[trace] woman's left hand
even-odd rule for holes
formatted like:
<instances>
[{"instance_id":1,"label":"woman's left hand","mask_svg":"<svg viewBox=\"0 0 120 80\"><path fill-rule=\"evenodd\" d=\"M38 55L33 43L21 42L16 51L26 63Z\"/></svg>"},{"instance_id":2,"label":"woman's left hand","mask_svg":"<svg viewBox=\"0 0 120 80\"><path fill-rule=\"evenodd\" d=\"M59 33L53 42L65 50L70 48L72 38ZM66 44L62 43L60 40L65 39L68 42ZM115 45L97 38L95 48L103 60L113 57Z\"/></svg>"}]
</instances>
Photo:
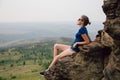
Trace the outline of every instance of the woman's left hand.
<instances>
[{"instance_id":1,"label":"woman's left hand","mask_svg":"<svg viewBox=\"0 0 120 80\"><path fill-rule=\"evenodd\" d=\"M73 47L75 48L78 44L78 42L74 43Z\"/></svg>"}]
</instances>

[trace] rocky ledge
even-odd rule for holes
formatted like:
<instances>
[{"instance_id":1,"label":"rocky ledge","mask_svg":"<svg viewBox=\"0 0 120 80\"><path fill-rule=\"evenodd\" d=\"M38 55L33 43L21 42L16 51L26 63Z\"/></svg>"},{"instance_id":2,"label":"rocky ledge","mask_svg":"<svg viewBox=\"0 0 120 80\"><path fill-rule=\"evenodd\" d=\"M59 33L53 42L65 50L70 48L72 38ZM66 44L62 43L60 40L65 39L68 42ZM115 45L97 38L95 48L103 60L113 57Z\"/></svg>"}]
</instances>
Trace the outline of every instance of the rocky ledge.
<instances>
[{"instance_id":1,"label":"rocky ledge","mask_svg":"<svg viewBox=\"0 0 120 80\"><path fill-rule=\"evenodd\" d=\"M96 35L96 39L94 41L87 45L80 46L80 52L76 54L76 53L70 56L65 57L59 60L54 67L45 73L45 79L48 80L120 80L120 0L104 0L104 3L102 7L104 12L106 15L106 20L104 23L104 29L97 32L99 33Z\"/></svg>"}]
</instances>

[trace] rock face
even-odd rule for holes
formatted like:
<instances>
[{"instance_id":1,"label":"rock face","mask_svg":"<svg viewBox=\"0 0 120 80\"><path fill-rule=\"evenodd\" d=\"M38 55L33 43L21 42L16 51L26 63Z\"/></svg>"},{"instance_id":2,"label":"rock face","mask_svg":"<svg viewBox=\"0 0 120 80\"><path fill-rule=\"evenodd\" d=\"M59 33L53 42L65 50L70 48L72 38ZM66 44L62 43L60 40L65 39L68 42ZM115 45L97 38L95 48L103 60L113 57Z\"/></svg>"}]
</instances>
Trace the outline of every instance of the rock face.
<instances>
[{"instance_id":1,"label":"rock face","mask_svg":"<svg viewBox=\"0 0 120 80\"><path fill-rule=\"evenodd\" d=\"M111 51L109 56L108 54L109 59L108 57L108 61L106 61L106 63L104 67L103 74L104 72L104 78L101 80L120 80L120 0L105 0L104 3L103 7L102 5L103 9L103 10L107 17L105 23L104 22L105 27L104 25L104 29L109 35L113 39L113 43L110 43L114 45L112 46L111 47Z\"/></svg>"},{"instance_id":2,"label":"rock face","mask_svg":"<svg viewBox=\"0 0 120 80\"><path fill-rule=\"evenodd\" d=\"M59 60L54 67L45 73L45 79L48 80L120 80L120 0L104 0L103 10L106 15L106 20L104 23L104 29L99 31L98 30L98 35L96 35L96 39L94 41L87 45L80 46L80 52L76 54L76 53L70 56L65 57Z\"/></svg>"}]
</instances>

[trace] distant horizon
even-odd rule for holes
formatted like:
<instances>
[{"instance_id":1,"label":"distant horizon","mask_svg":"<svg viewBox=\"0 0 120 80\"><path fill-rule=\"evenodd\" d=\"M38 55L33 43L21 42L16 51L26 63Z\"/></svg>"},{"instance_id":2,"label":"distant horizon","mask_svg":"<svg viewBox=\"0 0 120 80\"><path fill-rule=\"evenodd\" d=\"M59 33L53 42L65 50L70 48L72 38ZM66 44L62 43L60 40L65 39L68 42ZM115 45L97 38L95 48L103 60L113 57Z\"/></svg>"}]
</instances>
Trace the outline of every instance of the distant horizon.
<instances>
[{"instance_id":1,"label":"distant horizon","mask_svg":"<svg viewBox=\"0 0 120 80\"><path fill-rule=\"evenodd\" d=\"M58 38L59 36L62 37L68 37L73 36L74 38L74 35L77 31L79 27L75 22L67 23L66 21L65 23L63 22L59 23L61 22L55 23L57 22L53 23L49 23L45 22L47 23L0 23L0 38L1 40L4 39L5 35L6 37L10 37L10 38L16 35L16 37L20 38L19 37L21 34L21 38L23 34L24 35L23 37L27 36L32 37L45 37L47 36L52 37L56 37L58 34ZM87 26L88 30L88 32L93 34L94 33L96 34L98 30L103 29L103 25L102 23L98 23L94 22L93 24Z\"/></svg>"},{"instance_id":2,"label":"distant horizon","mask_svg":"<svg viewBox=\"0 0 120 80\"><path fill-rule=\"evenodd\" d=\"M24 44L22 43L26 44L29 42L29 43L31 42L32 43L42 39L53 38L58 38L63 37L70 38L74 39L74 36L77 31L78 31L79 27L75 22L61 22L55 23L57 22L51 22L53 23L49 22L50 23L44 22L46 23L0 23L0 43L1 47L3 46L7 46L14 45L19 43ZM99 32L97 31L103 29L103 24L99 22L98 23L94 22L92 24L87 26L87 27L91 40L94 40L96 35ZM31 41L31 39L33 40L35 41Z\"/></svg>"}]
</instances>

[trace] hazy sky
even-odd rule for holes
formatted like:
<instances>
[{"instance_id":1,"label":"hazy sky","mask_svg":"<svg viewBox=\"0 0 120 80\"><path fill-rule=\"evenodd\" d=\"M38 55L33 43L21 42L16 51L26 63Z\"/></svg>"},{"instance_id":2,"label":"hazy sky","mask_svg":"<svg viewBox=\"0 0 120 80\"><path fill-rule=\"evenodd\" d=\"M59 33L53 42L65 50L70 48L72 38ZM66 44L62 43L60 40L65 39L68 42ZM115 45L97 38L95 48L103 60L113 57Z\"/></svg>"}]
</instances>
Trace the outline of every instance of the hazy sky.
<instances>
[{"instance_id":1,"label":"hazy sky","mask_svg":"<svg viewBox=\"0 0 120 80\"><path fill-rule=\"evenodd\" d=\"M83 14L87 15L90 19L92 21L105 21L105 16L102 10L103 0L0 0L0 22L47 22L64 21L74 21L79 18L79 16Z\"/></svg>"}]
</instances>

